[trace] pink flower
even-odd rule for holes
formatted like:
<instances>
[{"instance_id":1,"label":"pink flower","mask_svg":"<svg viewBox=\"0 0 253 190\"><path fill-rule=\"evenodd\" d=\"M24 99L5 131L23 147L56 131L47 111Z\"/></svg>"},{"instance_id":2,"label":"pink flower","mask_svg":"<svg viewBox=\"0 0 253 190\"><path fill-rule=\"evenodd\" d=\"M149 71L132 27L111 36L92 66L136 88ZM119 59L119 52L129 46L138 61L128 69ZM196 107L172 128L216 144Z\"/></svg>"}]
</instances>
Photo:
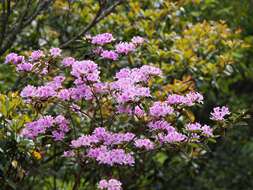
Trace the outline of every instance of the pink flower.
<instances>
[{"instance_id":1,"label":"pink flower","mask_svg":"<svg viewBox=\"0 0 253 190\"><path fill-rule=\"evenodd\" d=\"M190 131L191 132L193 136L195 136L200 133L205 136L208 137L214 136L213 135L213 129L211 129L211 127L207 125L202 126L201 124L196 122L197 123L191 123L186 125L186 130Z\"/></svg>"},{"instance_id":2,"label":"pink flower","mask_svg":"<svg viewBox=\"0 0 253 190\"><path fill-rule=\"evenodd\" d=\"M32 64L27 62L23 62L23 63L18 64L16 68L18 72L28 72L32 70L33 69L33 65Z\"/></svg>"},{"instance_id":3,"label":"pink flower","mask_svg":"<svg viewBox=\"0 0 253 190\"><path fill-rule=\"evenodd\" d=\"M100 180L98 186L99 189L107 189L108 188L108 184L107 180L103 179L104 180Z\"/></svg>"},{"instance_id":4,"label":"pink flower","mask_svg":"<svg viewBox=\"0 0 253 190\"><path fill-rule=\"evenodd\" d=\"M163 143L172 143L183 142L186 138L186 136L185 135L180 133L176 131L172 131L174 132L171 132L166 135L160 134L162 133L158 134L158 139Z\"/></svg>"},{"instance_id":5,"label":"pink flower","mask_svg":"<svg viewBox=\"0 0 253 190\"><path fill-rule=\"evenodd\" d=\"M144 43L144 38L143 38L139 36L134 36L131 40L132 43L138 45L140 45Z\"/></svg>"},{"instance_id":6,"label":"pink flower","mask_svg":"<svg viewBox=\"0 0 253 190\"><path fill-rule=\"evenodd\" d=\"M103 145L97 148L93 148L89 149L87 155L88 157L96 159L100 164L106 164L112 166L117 164L120 165L128 165L132 166L134 163L135 162L133 157L130 153L126 153L123 149L108 149L108 147Z\"/></svg>"},{"instance_id":7,"label":"pink flower","mask_svg":"<svg viewBox=\"0 0 253 190\"><path fill-rule=\"evenodd\" d=\"M65 101L66 101L70 100L71 96L71 92L67 89L63 89L61 90L57 93L57 97L62 100Z\"/></svg>"},{"instance_id":8,"label":"pink flower","mask_svg":"<svg viewBox=\"0 0 253 190\"><path fill-rule=\"evenodd\" d=\"M119 181L115 179L105 180L104 178L102 181L101 179L98 185L99 190L100 189L115 190L122 190L122 183Z\"/></svg>"},{"instance_id":9,"label":"pink flower","mask_svg":"<svg viewBox=\"0 0 253 190\"><path fill-rule=\"evenodd\" d=\"M201 124L197 123L190 123L192 124L187 124L186 129L189 131L197 131L202 129L202 128Z\"/></svg>"},{"instance_id":10,"label":"pink flower","mask_svg":"<svg viewBox=\"0 0 253 190\"><path fill-rule=\"evenodd\" d=\"M95 82L99 82L100 77L99 76L100 72L96 63L92 61L88 60L85 60L81 61L77 61L72 65L72 69L71 74L76 77L81 79L90 81Z\"/></svg>"},{"instance_id":11,"label":"pink flower","mask_svg":"<svg viewBox=\"0 0 253 190\"><path fill-rule=\"evenodd\" d=\"M110 51L108 50L104 50L103 52L102 50L101 57L102 57L106 59L114 60L114 61L118 59L118 54L115 52L111 50Z\"/></svg>"},{"instance_id":12,"label":"pink flower","mask_svg":"<svg viewBox=\"0 0 253 190\"><path fill-rule=\"evenodd\" d=\"M164 117L164 116L172 114L174 110L173 109L173 108L168 105L166 104L168 103L162 102L154 102L154 103L150 109L150 115L154 117Z\"/></svg>"},{"instance_id":13,"label":"pink flower","mask_svg":"<svg viewBox=\"0 0 253 190\"><path fill-rule=\"evenodd\" d=\"M139 117L141 117L145 115L145 111L144 110L139 107L141 106L136 106L134 109L134 114Z\"/></svg>"},{"instance_id":14,"label":"pink flower","mask_svg":"<svg viewBox=\"0 0 253 190\"><path fill-rule=\"evenodd\" d=\"M50 51L50 55L54 58L61 56L61 51L63 51L59 48L52 48L48 51Z\"/></svg>"},{"instance_id":15,"label":"pink flower","mask_svg":"<svg viewBox=\"0 0 253 190\"><path fill-rule=\"evenodd\" d=\"M202 128L202 134L208 137L212 137L213 135L213 130L210 126L206 125L205 124Z\"/></svg>"},{"instance_id":16,"label":"pink flower","mask_svg":"<svg viewBox=\"0 0 253 190\"><path fill-rule=\"evenodd\" d=\"M123 42L118 43L120 44L116 44L115 49L116 47L116 52L120 54L125 54L126 56L129 52L133 52L135 49L135 45L133 43Z\"/></svg>"},{"instance_id":17,"label":"pink flower","mask_svg":"<svg viewBox=\"0 0 253 190\"><path fill-rule=\"evenodd\" d=\"M107 33L102 33L104 34L99 34L95 36L94 35L91 39L91 43L93 44L100 45L104 45L113 41L114 39L112 35L113 34Z\"/></svg>"},{"instance_id":18,"label":"pink flower","mask_svg":"<svg viewBox=\"0 0 253 190\"><path fill-rule=\"evenodd\" d=\"M71 151L64 151L63 156L64 157L74 157L75 155L74 151L70 150Z\"/></svg>"},{"instance_id":19,"label":"pink flower","mask_svg":"<svg viewBox=\"0 0 253 190\"><path fill-rule=\"evenodd\" d=\"M147 150L151 150L154 149L154 144L151 140L147 139L137 139L136 141L135 139L134 145L138 148L143 148Z\"/></svg>"},{"instance_id":20,"label":"pink flower","mask_svg":"<svg viewBox=\"0 0 253 190\"><path fill-rule=\"evenodd\" d=\"M209 119L213 120L218 121L223 121L225 116L228 115L230 115L230 111L229 111L228 107L224 106L220 107L215 107L213 110L213 112L211 112L211 118Z\"/></svg>"},{"instance_id":21,"label":"pink flower","mask_svg":"<svg viewBox=\"0 0 253 190\"><path fill-rule=\"evenodd\" d=\"M75 60L75 59L71 57L67 57L62 60L62 64L66 67L68 67L74 64Z\"/></svg>"},{"instance_id":22,"label":"pink flower","mask_svg":"<svg viewBox=\"0 0 253 190\"><path fill-rule=\"evenodd\" d=\"M35 121L31 122L25 124L25 128L22 130L21 135L27 138L34 139L39 135L44 134L45 134L47 130L51 128L55 125L58 127L56 129L52 131L52 136L55 141L63 140L63 139L65 135L69 130L68 125L68 121L62 116L60 115L54 118L51 116L44 116L41 118Z\"/></svg>"},{"instance_id":23,"label":"pink flower","mask_svg":"<svg viewBox=\"0 0 253 190\"><path fill-rule=\"evenodd\" d=\"M42 52L44 51L39 50L35 50L37 51L33 51L31 54L30 59L32 61L36 61L43 57L45 57L44 53Z\"/></svg>"},{"instance_id":24,"label":"pink flower","mask_svg":"<svg viewBox=\"0 0 253 190\"><path fill-rule=\"evenodd\" d=\"M5 59L5 63L12 63L16 65L23 62L24 60L24 56L19 56L19 55L15 53L11 53L7 55Z\"/></svg>"},{"instance_id":25,"label":"pink flower","mask_svg":"<svg viewBox=\"0 0 253 190\"><path fill-rule=\"evenodd\" d=\"M168 96L167 101L168 104L172 105L179 104L177 105L192 106L196 104L194 103L203 103L203 97L200 93L196 92L191 92L185 95L186 96L176 94L172 94Z\"/></svg>"}]
</instances>

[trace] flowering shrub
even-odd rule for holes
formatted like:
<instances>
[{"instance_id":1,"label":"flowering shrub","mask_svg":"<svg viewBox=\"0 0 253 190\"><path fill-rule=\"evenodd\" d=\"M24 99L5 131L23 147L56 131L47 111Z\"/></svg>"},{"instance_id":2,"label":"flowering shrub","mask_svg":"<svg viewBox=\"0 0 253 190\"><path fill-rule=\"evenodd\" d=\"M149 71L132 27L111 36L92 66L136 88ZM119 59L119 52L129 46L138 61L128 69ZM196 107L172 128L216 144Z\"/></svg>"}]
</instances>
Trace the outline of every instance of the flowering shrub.
<instances>
[{"instance_id":1,"label":"flowering shrub","mask_svg":"<svg viewBox=\"0 0 253 190\"><path fill-rule=\"evenodd\" d=\"M217 137L220 130L219 123L211 125L197 123L189 114L193 107L197 107L204 103L204 98L201 93L193 91L185 94L169 94L165 97L159 97L156 92L160 90L155 84L156 79L163 80L163 73L160 68L150 65L146 65L136 68L123 68L116 72L114 77L106 76L107 73L101 73L100 66L92 60L77 60L71 57L64 57L60 48L53 48L48 51L34 50L28 58L12 53L7 56L5 62L14 65L21 76L27 77L28 83L20 90L20 95L28 107L28 112L37 112L31 115L34 121L25 123L19 134L20 138L30 139L31 145L44 151L44 157L50 148L56 143L61 145L62 152L59 156L70 160L73 165L77 163L82 167L99 168L100 181L96 181L98 189L119 190L131 184L126 184L120 172L132 167L145 164L146 155L153 155L162 151L175 149L187 151L197 145L205 145L211 140ZM110 33L106 33L95 36L87 36L88 41L95 46L93 50L94 55L104 59L117 60L126 55L134 52L137 47L146 41L140 37L133 37L131 42L117 42ZM231 114L226 106L214 108L210 118L215 121L224 122L223 128L227 122L224 117Z\"/></svg>"}]
</instances>

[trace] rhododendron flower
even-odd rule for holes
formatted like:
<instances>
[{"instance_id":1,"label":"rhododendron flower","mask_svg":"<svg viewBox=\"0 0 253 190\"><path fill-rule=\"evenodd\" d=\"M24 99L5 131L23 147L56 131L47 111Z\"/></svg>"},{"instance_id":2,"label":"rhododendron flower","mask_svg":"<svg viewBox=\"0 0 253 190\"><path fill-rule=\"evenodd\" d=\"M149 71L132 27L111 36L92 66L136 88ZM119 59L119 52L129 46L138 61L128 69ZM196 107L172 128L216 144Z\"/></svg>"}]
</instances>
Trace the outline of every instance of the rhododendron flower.
<instances>
[{"instance_id":1,"label":"rhododendron flower","mask_svg":"<svg viewBox=\"0 0 253 190\"><path fill-rule=\"evenodd\" d=\"M99 190L100 189L113 190L122 190L122 183L119 181L115 179L105 180L104 178L102 181L101 179L98 185Z\"/></svg>"},{"instance_id":2,"label":"rhododendron flower","mask_svg":"<svg viewBox=\"0 0 253 190\"><path fill-rule=\"evenodd\" d=\"M69 131L68 122L63 116L60 115L54 118L51 116L44 116L36 121L30 122L25 125L26 127L23 129L21 134L25 137L32 139L36 138L38 135L46 133L47 130L49 129L53 130L52 131L52 136L56 141L61 140L64 138L66 132L67 133ZM51 129L54 126L52 125L57 125L57 129Z\"/></svg>"},{"instance_id":3,"label":"rhododendron flower","mask_svg":"<svg viewBox=\"0 0 253 190\"><path fill-rule=\"evenodd\" d=\"M149 123L148 126L151 131L156 130L164 130L168 132L172 132L177 130L173 127L172 126L171 124L164 120L157 120L159 121L151 122Z\"/></svg>"},{"instance_id":4,"label":"rhododendron flower","mask_svg":"<svg viewBox=\"0 0 253 190\"><path fill-rule=\"evenodd\" d=\"M66 67L72 66L74 64L75 60L75 59L71 57L67 57L62 60L62 64Z\"/></svg>"},{"instance_id":5,"label":"rhododendron flower","mask_svg":"<svg viewBox=\"0 0 253 190\"><path fill-rule=\"evenodd\" d=\"M154 117L159 117L168 115L172 114L174 110L173 109L173 108L168 105L166 104L168 103L162 102L154 102L154 103L150 109L150 115Z\"/></svg>"},{"instance_id":6,"label":"rhododendron flower","mask_svg":"<svg viewBox=\"0 0 253 190\"><path fill-rule=\"evenodd\" d=\"M207 137L212 137L213 135L213 131L210 126L206 125L202 126L201 124L196 122L197 123L193 123L187 124L185 128L187 129L185 130L191 131L193 136L193 133L195 137L197 134L197 132L201 132L201 134Z\"/></svg>"},{"instance_id":7,"label":"rhododendron flower","mask_svg":"<svg viewBox=\"0 0 253 190\"><path fill-rule=\"evenodd\" d=\"M64 101L69 100L70 100L71 96L71 91L67 89L63 89L61 90L57 93L57 97L62 100Z\"/></svg>"},{"instance_id":8,"label":"rhododendron flower","mask_svg":"<svg viewBox=\"0 0 253 190\"><path fill-rule=\"evenodd\" d=\"M28 72L32 70L33 69L33 65L30 63L25 62L23 63L18 64L16 68L18 72L24 71L22 72Z\"/></svg>"},{"instance_id":9,"label":"rhododendron flower","mask_svg":"<svg viewBox=\"0 0 253 190\"><path fill-rule=\"evenodd\" d=\"M134 110L134 114L139 117L140 117L144 116L145 112L144 110L139 107L141 106L135 106Z\"/></svg>"},{"instance_id":10,"label":"rhododendron flower","mask_svg":"<svg viewBox=\"0 0 253 190\"><path fill-rule=\"evenodd\" d=\"M74 157L75 155L74 151L70 151L72 150L68 151L64 151L63 156L64 157Z\"/></svg>"},{"instance_id":11,"label":"rhododendron flower","mask_svg":"<svg viewBox=\"0 0 253 190\"><path fill-rule=\"evenodd\" d=\"M217 121L223 121L225 116L228 115L230 115L230 111L229 111L228 107L224 106L220 107L215 107L213 110L213 112L211 112L211 117L210 119Z\"/></svg>"},{"instance_id":12,"label":"rhododendron flower","mask_svg":"<svg viewBox=\"0 0 253 190\"><path fill-rule=\"evenodd\" d=\"M203 97L200 93L196 92L191 92L185 95L186 96L176 94L172 94L168 96L167 101L168 104L174 105L178 104L179 105L192 106L196 103L203 103Z\"/></svg>"},{"instance_id":13,"label":"rhododendron flower","mask_svg":"<svg viewBox=\"0 0 253 190\"><path fill-rule=\"evenodd\" d=\"M205 125L203 126L202 127L202 134L208 137L212 137L213 135L213 130L210 126L206 125Z\"/></svg>"},{"instance_id":14,"label":"rhododendron flower","mask_svg":"<svg viewBox=\"0 0 253 190\"><path fill-rule=\"evenodd\" d=\"M118 59L118 55L115 51L109 50L111 51L107 50L103 50L105 51L102 51L101 56L102 57L106 59L114 60L114 61Z\"/></svg>"},{"instance_id":15,"label":"rhododendron flower","mask_svg":"<svg viewBox=\"0 0 253 190\"><path fill-rule=\"evenodd\" d=\"M112 166L116 164L123 165L128 165L132 166L135 162L134 158L133 157L130 153L126 153L125 150L121 149L108 149L108 147L106 146L101 146L97 148L90 148L88 151L87 155L88 157L96 159L100 164L106 164Z\"/></svg>"},{"instance_id":16,"label":"rhododendron flower","mask_svg":"<svg viewBox=\"0 0 253 190\"><path fill-rule=\"evenodd\" d=\"M59 48L52 48L49 50L52 57L55 58L61 56L61 51L63 51Z\"/></svg>"},{"instance_id":17,"label":"rhododendron flower","mask_svg":"<svg viewBox=\"0 0 253 190\"><path fill-rule=\"evenodd\" d=\"M91 39L91 43L93 44L100 45L104 45L113 41L114 39L112 35L113 34L107 33L102 33L104 34L99 34L95 36L94 35Z\"/></svg>"},{"instance_id":18,"label":"rhododendron flower","mask_svg":"<svg viewBox=\"0 0 253 190\"><path fill-rule=\"evenodd\" d=\"M196 131L201 130L201 126L202 128L201 124L197 123L190 123L192 124L187 124L186 129L190 131Z\"/></svg>"},{"instance_id":19,"label":"rhododendron flower","mask_svg":"<svg viewBox=\"0 0 253 190\"><path fill-rule=\"evenodd\" d=\"M35 50L37 51L33 51L31 54L30 59L32 61L36 61L43 57L45 57L44 52L40 50Z\"/></svg>"},{"instance_id":20,"label":"rhododendron flower","mask_svg":"<svg viewBox=\"0 0 253 190\"><path fill-rule=\"evenodd\" d=\"M120 54L124 54L127 55L129 53L134 51L135 49L135 45L133 43L123 42L118 43L120 44L116 44L115 49L116 47L116 52Z\"/></svg>"},{"instance_id":21,"label":"rhododendron flower","mask_svg":"<svg viewBox=\"0 0 253 190\"><path fill-rule=\"evenodd\" d=\"M90 81L95 82L99 82L100 77L99 76L100 70L99 72L98 67L96 63L92 61L88 60L83 60L85 61L77 61L72 65L72 69L71 74L76 77L81 79Z\"/></svg>"},{"instance_id":22,"label":"rhododendron flower","mask_svg":"<svg viewBox=\"0 0 253 190\"><path fill-rule=\"evenodd\" d=\"M165 135L160 133L158 134L158 138L160 142L165 143L175 143L184 141L186 138L187 137L183 134L176 131L172 131Z\"/></svg>"},{"instance_id":23,"label":"rhododendron flower","mask_svg":"<svg viewBox=\"0 0 253 190\"><path fill-rule=\"evenodd\" d=\"M131 40L132 43L138 45L145 43L144 42L144 38L143 38L139 36L134 36Z\"/></svg>"},{"instance_id":24,"label":"rhododendron flower","mask_svg":"<svg viewBox=\"0 0 253 190\"><path fill-rule=\"evenodd\" d=\"M147 139L137 139L136 141L135 139L134 145L138 148L143 148L147 150L151 150L154 149L154 145L155 146L153 142L151 140Z\"/></svg>"},{"instance_id":25,"label":"rhododendron flower","mask_svg":"<svg viewBox=\"0 0 253 190\"><path fill-rule=\"evenodd\" d=\"M19 55L15 53L11 53L7 55L5 59L5 63L12 63L16 65L23 62L24 60L24 56L19 56Z\"/></svg>"}]
</instances>

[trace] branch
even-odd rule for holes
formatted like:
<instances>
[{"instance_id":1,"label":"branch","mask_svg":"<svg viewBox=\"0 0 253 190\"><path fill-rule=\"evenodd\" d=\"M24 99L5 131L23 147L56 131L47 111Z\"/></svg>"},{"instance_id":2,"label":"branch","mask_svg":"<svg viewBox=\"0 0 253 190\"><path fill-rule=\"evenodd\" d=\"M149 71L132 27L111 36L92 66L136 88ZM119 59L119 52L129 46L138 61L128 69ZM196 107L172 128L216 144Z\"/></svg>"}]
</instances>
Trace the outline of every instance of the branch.
<instances>
[{"instance_id":1,"label":"branch","mask_svg":"<svg viewBox=\"0 0 253 190\"><path fill-rule=\"evenodd\" d=\"M28 13L30 9L30 6L32 2L33 1L29 0L27 3L25 10L23 10L23 13L18 21L13 27L6 37L5 38L4 42L2 43L0 51L0 55L4 54L12 45L16 39L17 35L34 20L35 20L38 15L44 10L48 7L53 0L49 0L41 1L41 3L37 5L36 10L32 14L27 16Z\"/></svg>"},{"instance_id":2,"label":"branch","mask_svg":"<svg viewBox=\"0 0 253 190\"><path fill-rule=\"evenodd\" d=\"M84 35L92 28L103 19L109 15L111 13L112 13L117 6L124 2L124 0L118 0L118 1L107 9L105 10L103 10L103 6L104 4L99 1L100 7L100 8L93 19L92 20L82 31L71 39L63 43L60 47L61 48L65 48L70 44L79 38Z\"/></svg>"}]
</instances>

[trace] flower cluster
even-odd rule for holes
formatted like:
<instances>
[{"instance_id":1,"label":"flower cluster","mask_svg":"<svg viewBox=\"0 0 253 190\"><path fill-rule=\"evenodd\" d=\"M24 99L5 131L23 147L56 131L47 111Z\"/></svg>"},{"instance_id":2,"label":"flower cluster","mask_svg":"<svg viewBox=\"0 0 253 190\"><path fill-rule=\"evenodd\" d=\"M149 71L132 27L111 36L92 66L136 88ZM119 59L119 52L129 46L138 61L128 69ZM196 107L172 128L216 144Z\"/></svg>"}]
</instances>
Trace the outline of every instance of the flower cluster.
<instances>
[{"instance_id":1,"label":"flower cluster","mask_svg":"<svg viewBox=\"0 0 253 190\"><path fill-rule=\"evenodd\" d=\"M159 121L150 122L148 125L149 128L151 132L158 132L157 134L157 138L160 142L161 143L173 143L182 142L186 139L186 135L183 134L177 131L171 124L164 120L157 120Z\"/></svg>"},{"instance_id":2,"label":"flower cluster","mask_svg":"<svg viewBox=\"0 0 253 190\"><path fill-rule=\"evenodd\" d=\"M223 121L225 116L228 115L230 115L230 111L229 110L226 106L221 106L223 107L216 107L214 108L212 113L211 114L211 119L217 121Z\"/></svg>"},{"instance_id":3,"label":"flower cluster","mask_svg":"<svg viewBox=\"0 0 253 190\"><path fill-rule=\"evenodd\" d=\"M174 109L165 102L154 102L154 103L150 109L150 115L154 117L163 117L167 115L172 114L174 110L172 110Z\"/></svg>"},{"instance_id":4,"label":"flower cluster","mask_svg":"<svg viewBox=\"0 0 253 190\"><path fill-rule=\"evenodd\" d=\"M12 63L16 65L22 63L24 60L24 56L19 56L19 55L15 53L11 53L7 55L5 59L5 63L7 64L8 63Z\"/></svg>"},{"instance_id":5,"label":"flower cluster","mask_svg":"<svg viewBox=\"0 0 253 190\"><path fill-rule=\"evenodd\" d=\"M46 52L39 50L33 51L28 59L13 53L7 55L6 62L16 65L17 71L28 71L32 74L37 73L45 75L38 84L28 85L21 90L20 95L30 104L39 101L45 103L48 107L40 113L45 113L49 110L61 115L55 116L45 115L32 122L26 123L21 136L34 140L38 137L51 137L56 141L61 141L67 136L64 146L68 145L68 150L64 149L64 158L78 159L78 161L91 164L104 165L113 169L125 166L134 166L142 155L152 151L164 149L168 147L181 147L190 146L190 142L202 143L204 139L215 137L214 127L198 123L189 123L189 117L186 113L192 106L203 103L204 97L198 92L190 92L186 94L168 94L166 98L156 97L149 79L163 76L161 69L150 65L146 65L136 68L122 68L109 80L105 80L106 76L100 76L102 69L92 60L78 60L72 57L62 57L60 48L53 48ZM106 59L117 60L120 55L125 55L135 50L138 45L144 43L144 39L140 37L133 37L131 42L121 42L115 45L115 50L105 50L105 45L114 41L112 34L105 33L90 38L92 43L96 46L98 54ZM100 181L98 187L102 189L113 190L122 190L121 183L114 179ZM211 114L211 120L223 120L225 116L230 114L228 107L216 107ZM69 123L63 115L70 117L71 110L75 113L73 122ZM54 69L55 65L55 70L48 69L49 66ZM54 104L54 108L48 106ZM74 128L71 131L69 125Z\"/></svg>"},{"instance_id":6,"label":"flower cluster","mask_svg":"<svg viewBox=\"0 0 253 190\"><path fill-rule=\"evenodd\" d=\"M122 183L119 181L115 179L105 180L104 178L102 181L101 179L98 185L99 190L100 189L113 190L122 190L121 185L122 187Z\"/></svg>"},{"instance_id":7,"label":"flower cluster","mask_svg":"<svg viewBox=\"0 0 253 190\"><path fill-rule=\"evenodd\" d=\"M92 51L95 53L105 59L112 60L114 61L118 59L120 55L126 55L130 53L135 51L138 46L144 43L144 38L137 36L133 37L130 42L120 42L116 44L114 49L107 50L109 49L104 49L106 44L113 42L115 40L112 35L113 34L108 33L104 33L92 37L88 37L91 39L91 43L98 46Z\"/></svg>"},{"instance_id":8,"label":"flower cluster","mask_svg":"<svg viewBox=\"0 0 253 190\"><path fill-rule=\"evenodd\" d=\"M140 68L129 69L127 68L121 69L116 75L116 81L111 83L110 82L110 87L114 92L114 96L116 99L118 103L134 102L138 101L142 98L149 97L151 97L150 89L149 88L142 85L140 84L147 84L148 81L151 76L161 76L162 73L160 69L152 66L143 66Z\"/></svg>"},{"instance_id":9,"label":"flower cluster","mask_svg":"<svg viewBox=\"0 0 253 190\"><path fill-rule=\"evenodd\" d=\"M84 135L75 140L72 141L71 144L72 147L77 148L84 146L90 146L93 144L102 143L105 145L109 146L116 145L120 144L124 142L128 142L132 141L135 137L135 135L134 134L129 132L125 133L116 133L108 132L105 128L99 127L93 131L92 135Z\"/></svg>"},{"instance_id":10,"label":"flower cluster","mask_svg":"<svg viewBox=\"0 0 253 190\"><path fill-rule=\"evenodd\" d=\"M20 93L21 97L25 98L29 100L34 99L43 99L41 100L47 99L51 97L53 97L57 95L57 90L61 88L62 87L62 83L65 79L65 77L61 76L56 76L58 77L54 77L53 81L49 82L43 86L36 87L31 85L26 86Z\"/></svg>"},{"instance_id":11,"label":"flower cluster","mask_svg":"<svg viewBox=\"0 0 253 190\"><path fill-rule=\"evenodd\" d=\"M191 123L186 125L186 130L187 130L194 133L201 132L201 134L208 137L212 137L213 135L213 130L210 126L206 125L201 126L201 124L199 123Z\"/></svg>"},{"instance_id":12,"label":"flower cluster","mask_svg":"<svg viewBox=\"0 0 253 190\"><path fill-rule=\"evenodd\" d=\"M41 118L37 120L26 124L25 128L22 131L22 135L27 138L34 139L39 135L46 134L44 133L51 132L51 133L52 136L55 141L63 140L66 133L69 131L68 122L63 115L59 115L56 117L48 116L44 116Z\"/></svg>"},{"instance_id":13,"label":"flower cluster","mask_svg":"<svg viewBox=\"0 0 253 190\"><path fill-rule=\"evenodd\" d=\"M35 73L44 75L48 73L48 62L42 62L46 57L46 53L41 50L36 50L30 53L32 54L28 57L27 61L24 56L19 55L15 53L11 53L7 55L5 59L5 63L11 63L15 65L16 65L16 70L19 72L33 72ZM50 52L48 55L49 58L57 58L61 56L61 54L62 50L59 48L52 48L48 51Z\"/></svg>"},{"instance_id":14,"label":"flower cluster","mask_svg":"<svg viewBox=\"0 0 253 190\"><path fill-rule=\"evenodd\" d=\"M105 146L99 146L101 147L89 149L87 155L88 157L96 159L100 164L107 164L111 166L112 166L116 164L121 165L128 165L132 166L135 162L134 158L131 153L126 153L124 149L109 149Z\"/></svg>"},{"instance_id":15,"label":"flower cluster","mask_svg":"<svg viewBox=\"0 0 253 190\"><path fill-rule=\"evenodd\" d=\"M191 106L195 104L196 103L203 103L203 97L200 93L196 92L191 92L185 95L172 94L168 96L167 101L168 104L173 105L182 105Z\"/></svg>"},{"instance_id":16,"label":"flower cluster","mask_svg":"<svg viewBox=\"0 0 253 190\"><path fill-rule=\"evenodd\" d=\"M151 150L154 149L155 145L154 144L151 140L147 139L137 139L136 141L135 139L134 145L138 148L143 148L147 150Z\"/></svg>"},{"instance_id":17,"label":"flower cluster","mask_svg":"<svg viewBox=\"0 0 253 190\"><path fill-rule=\"evenodd\" d=\"M100 45L104 45L109 43L113 41L114 39L112 35L113 34L107 33L102 33L104 34L99 34L95 36L94 35L91 39L91 43L93 44Z\"/></svg>"}]
</instances>

